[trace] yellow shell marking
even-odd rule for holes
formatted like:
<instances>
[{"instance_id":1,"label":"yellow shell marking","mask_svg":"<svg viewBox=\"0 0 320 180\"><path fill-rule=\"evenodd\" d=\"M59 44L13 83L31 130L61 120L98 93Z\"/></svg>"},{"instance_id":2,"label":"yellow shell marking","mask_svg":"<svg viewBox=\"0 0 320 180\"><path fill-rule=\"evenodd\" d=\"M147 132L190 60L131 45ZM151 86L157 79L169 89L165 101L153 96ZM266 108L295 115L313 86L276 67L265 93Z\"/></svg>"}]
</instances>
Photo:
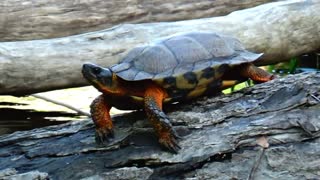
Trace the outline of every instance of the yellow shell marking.
<instances>
[{"instance_id":1,"label":"yellow shell marking","mask_svg":"<svg viewBox=\"0 0 320 180\"><path fill-rule=\"evenodd\" d=\"M205 92L207 88L205 87L198 87L196 88L190 92L188 93L187 98L192 98L200 96Z\"/></svg>"},{"instance_id":2,"label":"yellow shell marking","mask_svg":"<svg viewBox=\"0 0 320 180\"><path fill-rule=\"evenodd\" d=\"M199 71L195 72L195 73L197 77L198 81L197 87L188 93L187 98L192 98L197 97L203 95L203 94L207 89L207 85L211 83L215 80L215 77L208 78L204 78L203 75L204 72L202 71Z\"/></svg>"},{"instance_id":3,"label":"yellow shell marking","mask_svg":"<svg viewBox=\"0 0 320 180\"><path fill-rule=\"evenodd\" d=\"M196 87L197 85L197 83L192 83L188 82L188 80L183 76L180 76L176 77L176 87L179 89L192 89Z\"/></svg>"},{"instance_id":4,"label":"yellow shell marking","mask_svg":"<svg viewBox=\"0 0 320 180\"><path fill-rule=\"evenodd\" d=\"M223 80L222 83L221 89L223 90L231 87L234 86L240 82L236 80Z\"/></svg>"},{"instance_id":5,"label":"yellow shell marking","mask_svg":"<svg viewBox=\"0 0 320 180\"><path fill-rule=\"evenodd\" d=\"M216 78L214 77L209 78L205 78L201 77L203 76L203 71L198 71L197 73L196 71L198 82L198 86L208 86L206 85L210 83Z\"/></svg>"}]
</instances>

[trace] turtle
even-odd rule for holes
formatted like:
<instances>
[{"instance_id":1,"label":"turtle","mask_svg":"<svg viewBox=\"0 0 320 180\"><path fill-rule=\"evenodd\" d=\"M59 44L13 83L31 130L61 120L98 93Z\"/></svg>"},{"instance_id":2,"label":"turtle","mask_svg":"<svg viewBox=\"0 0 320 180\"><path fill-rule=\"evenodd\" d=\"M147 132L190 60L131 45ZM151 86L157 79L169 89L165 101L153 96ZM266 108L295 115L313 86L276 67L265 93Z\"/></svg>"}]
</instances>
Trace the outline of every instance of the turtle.
<instances>
[{"instance_id":1,"label":"turtle","mask_svg":"<svg viewBox=\"0 0 320 180\"><path fill-rule=\"evenodd\" d=\"M91 63L84 63L82 69L82 74L86 80L103 94L94 99L90 106L92 118L95 125L96 131L95 135L97 144L107 142L114 137L113 124L109 112L111 107L115 107L119 109L128 110L143 109L154 128L160 144L165 149L173 153L178 153L181 148L179 144L180 137L173 128L168 117L163 111L163 104L177 102L187 101L201 96L213 94L250 78L254 81L259 82L266 82L275 78L275 76L253 65L253 62L259 59L263 53L256 53L246 50L239 40L233 37L220 34L213 32L189 32L170 36L155 41L143 46L136 47L131 50L116 64L109 67L104 67Z\"/></svg>"}]
</instances>

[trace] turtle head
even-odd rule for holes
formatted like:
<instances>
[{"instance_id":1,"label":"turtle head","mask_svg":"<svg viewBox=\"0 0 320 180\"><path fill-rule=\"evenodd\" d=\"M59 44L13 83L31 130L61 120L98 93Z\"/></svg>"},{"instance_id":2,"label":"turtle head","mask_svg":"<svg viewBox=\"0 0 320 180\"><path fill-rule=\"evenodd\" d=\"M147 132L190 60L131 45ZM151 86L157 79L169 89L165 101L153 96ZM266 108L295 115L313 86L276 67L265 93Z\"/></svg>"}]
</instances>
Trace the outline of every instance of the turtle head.
<instances>
[{"instance_id":1,"label":"turtle head","mask_svg":"<svg viewBox=\"0 0 320 180\"><path fill-rule=\"evenodd\" d=\"M90 84L91 84L100 91L103 92L112 92L117 88L116 85L117 85L116 80L116 75L108 68L104 68L100 66L90 63L84 63L82 69L82 73L85 79L87 79Z\"/></svg>"}]
</instances>

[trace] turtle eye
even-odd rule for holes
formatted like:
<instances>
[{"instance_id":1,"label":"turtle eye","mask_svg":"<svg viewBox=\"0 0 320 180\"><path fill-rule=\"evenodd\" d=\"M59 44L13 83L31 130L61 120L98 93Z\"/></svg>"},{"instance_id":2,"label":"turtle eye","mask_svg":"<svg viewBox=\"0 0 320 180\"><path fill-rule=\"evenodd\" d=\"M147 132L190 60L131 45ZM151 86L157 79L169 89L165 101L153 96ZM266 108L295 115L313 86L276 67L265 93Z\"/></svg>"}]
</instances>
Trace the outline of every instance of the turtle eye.
<instances>
[{"instance_id":1,"label":"turtle eye","mask_svg":"<svg viewBox=\"0 0 320 180\"><path fill-rule=\"evenodd\" d=\"M97 67L94 67L96 68L92 68L94 69L92 70L94 74L97 74L101 72L101 68Z\"/></svg>"}]
</instances>

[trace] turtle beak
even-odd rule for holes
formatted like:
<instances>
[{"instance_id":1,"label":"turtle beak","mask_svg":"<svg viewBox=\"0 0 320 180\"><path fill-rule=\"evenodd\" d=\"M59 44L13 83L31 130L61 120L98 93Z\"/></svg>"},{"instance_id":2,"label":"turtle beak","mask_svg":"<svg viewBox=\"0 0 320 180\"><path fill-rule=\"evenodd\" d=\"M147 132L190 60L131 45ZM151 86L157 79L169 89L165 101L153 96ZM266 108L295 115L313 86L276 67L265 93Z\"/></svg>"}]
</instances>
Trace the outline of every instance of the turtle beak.
<instances>
[{"instance_id":1,"label":"turtle beak","mask_svg":"<svg viewBox=\"0 0 320 180\"><path fill-rule=\"evenodd\" d=\"M89 81L93 81L91 80L96 79L96 75L98 71L99 69L100 71L100 67L94 64L89 63L85 63L84 65L83 63L82 72L83 76Z\"/></svg>"},{"instance_id":2,"label":"turtle beak","mask_svg":"<svg viewBox=\"0 0 320 180\"><path fill-rule=\"evenodd\" d=\"M82 73L85 79L86 78L92 85L105 86L110 87L112 84L112 71L108 68L104 68L94 64L90 63L84 63L82 69Z\"/></svg>"}]
</instances>

